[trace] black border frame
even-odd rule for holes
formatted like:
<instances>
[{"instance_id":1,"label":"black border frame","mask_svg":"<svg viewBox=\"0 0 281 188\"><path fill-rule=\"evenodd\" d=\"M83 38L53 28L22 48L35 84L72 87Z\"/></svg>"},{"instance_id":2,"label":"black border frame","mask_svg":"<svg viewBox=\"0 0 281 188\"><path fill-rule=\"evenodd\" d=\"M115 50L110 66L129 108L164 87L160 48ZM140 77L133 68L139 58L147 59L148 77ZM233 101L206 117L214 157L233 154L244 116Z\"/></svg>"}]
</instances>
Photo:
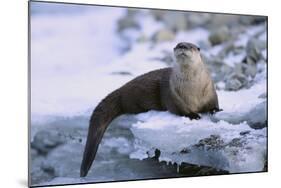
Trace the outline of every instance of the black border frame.
<instances>
[{"instance_id":1,"label":"black border frame","mask_svg":"<svg viewBox=\"0 0 281 188\"><path fill-rule=\"evenodd\" d=\"M70 2L50 1L33 0L29 0L28 3L28 21L27 19L28 25L28 58L27 56L28 70L28 145L28 187L51 187L58 186L81 185L89 185L107 183L130 182L137 181L160 180L165 179L188 178L192 178L214 176L224 176L244 174L248 174L265 173L269 172L268 167L269 162L268 151L269 151L268 146L268 136L269 138L268 131L268 97L268 56L268 24L269 17L265 15L244 14L232 13L214 12L202 11L198 11L174 9L153 8L145 7L124 6L110 5L92 4L84 3L74 3ZM31 3L33 2L44 3L51 4L49 3L58 4L78 5L83 6L100 6L105 7L128 8L142 9L157 10L171 11L180 12L204 13L215 14L231 15L244 16L252 16L261 17L265 18L266 22L266 61L267 65L266 70L266 90L267 94L266 99L266 103L267 131L266 150L267 148L266 156L267 164L267 168L261 171L243 172L226 174L216 175L204 175L192 176L174 177L152 178L125 180L107 181L95 182L75 183L65 184L43 185L31 185L31 155L30 157L31 139Z\"/></svg>"}]
</instances>

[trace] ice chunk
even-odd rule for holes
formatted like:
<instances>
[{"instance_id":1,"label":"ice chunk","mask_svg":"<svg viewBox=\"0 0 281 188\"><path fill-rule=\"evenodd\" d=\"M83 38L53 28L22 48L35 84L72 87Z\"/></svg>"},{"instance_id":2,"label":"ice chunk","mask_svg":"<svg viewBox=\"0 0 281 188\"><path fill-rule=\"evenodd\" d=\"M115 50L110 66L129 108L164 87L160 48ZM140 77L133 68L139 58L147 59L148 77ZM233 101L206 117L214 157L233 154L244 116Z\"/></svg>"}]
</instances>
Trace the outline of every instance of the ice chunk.
<instances>
[{"instance_id":1,"label":"ice chunk","mask_svg":"<svg viewBox=\"0 0 281 188\"><path fill-rule=\"evenodd\" d=\"M160 149L161 153L160 160L170 161L179 163L184 162L209 166L233 172L240 172L261 171L263 170L266 157L267 136L266 119L266 100L258 97L266 91L265 84L265 80L260 78L264 76L260 73L255 80L255 84L251 88L241 90L234 92L218 91L220 106L223 110L214 115L202 115L201 120L191 120L188 118L175 115L168 112L161 112L151 111L136 115L137 122L133 124L131 129L136 139L134 142L135 151L129 157L141 159L147 157L147 152L154 148Z\"/></svg>"}]
</instances>

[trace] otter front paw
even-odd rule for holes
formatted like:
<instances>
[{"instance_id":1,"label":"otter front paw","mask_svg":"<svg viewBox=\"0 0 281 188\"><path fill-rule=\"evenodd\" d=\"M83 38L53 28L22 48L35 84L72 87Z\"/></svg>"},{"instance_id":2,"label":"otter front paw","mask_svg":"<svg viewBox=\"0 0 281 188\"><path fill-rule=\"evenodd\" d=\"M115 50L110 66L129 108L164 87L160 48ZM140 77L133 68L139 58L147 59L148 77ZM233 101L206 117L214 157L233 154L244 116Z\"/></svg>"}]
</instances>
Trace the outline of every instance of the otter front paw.
<instances>
[{"instance_id":1,"label":"otter front paw","mask_svg":"<svg viewBox=\"0 0 281 188\"><path fill-rule=\"evenodd\" d=\"M197 120L201 119L201 116L199 114L195 113L192 113L188 114L188 116L191 120L196 119Z\"/></svg>"}]
</instances>

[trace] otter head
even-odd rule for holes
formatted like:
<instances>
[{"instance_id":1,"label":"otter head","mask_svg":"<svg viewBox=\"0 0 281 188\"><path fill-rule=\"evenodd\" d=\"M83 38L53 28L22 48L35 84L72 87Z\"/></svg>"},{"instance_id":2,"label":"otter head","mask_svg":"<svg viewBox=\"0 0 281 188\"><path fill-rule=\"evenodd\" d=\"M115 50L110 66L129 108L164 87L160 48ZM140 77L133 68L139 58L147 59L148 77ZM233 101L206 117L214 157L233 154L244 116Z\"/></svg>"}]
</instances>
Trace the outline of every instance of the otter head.
<instances>
[{"instance_id":1,"label":"otter head","mask_svg":"<svg viewBox=\"0 0 281 188\"><path fill-rule=\"evenodd\" d=\"M191 43L183 42L179 42L174 49L174 55L176 59L176 63L182 66L186 66L198 63L199 62L201 62L200 49L200 48L195 45Z\"/></svg>"}]
</instances>

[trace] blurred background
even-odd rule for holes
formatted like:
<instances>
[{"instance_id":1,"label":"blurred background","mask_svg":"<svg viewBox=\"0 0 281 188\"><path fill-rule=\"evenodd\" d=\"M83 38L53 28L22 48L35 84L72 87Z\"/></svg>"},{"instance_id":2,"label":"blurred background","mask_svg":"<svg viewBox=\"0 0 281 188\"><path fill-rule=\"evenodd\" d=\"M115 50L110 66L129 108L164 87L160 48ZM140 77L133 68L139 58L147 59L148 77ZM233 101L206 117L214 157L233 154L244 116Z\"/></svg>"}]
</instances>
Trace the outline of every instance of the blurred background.
<instances>
[{"instance_id":1,"label":"blurred background","mask_svg":"<svg viewBox=\"0 0 281 188\"><path fill-rule=\"evenodd\" d=\"M33 185L41 185L151 178L205 175L224 173L263 171L267 169L267 118L266 114L267 98L267 17L159 10L64 4L31 2L30 6L31 84L31 179ZM107 131L99 149L94 165L86 178L79 178L79 170L87 132L89 115L101 99L133 78L149 71L174 65L172 50L177 43L182 41L194 43L201 48L202 56L212 75L219 95L220 104L224 111L213 117L205 116L198 124L165 112L150 112L134 116L124 116L113 122ZM193 131L193 137L186 133ZM156 151L161 151L160 159ZM160 136L150 140L158 133ZM149 127L159 127L153 130Z\"/></svg>"}]
</instances>

